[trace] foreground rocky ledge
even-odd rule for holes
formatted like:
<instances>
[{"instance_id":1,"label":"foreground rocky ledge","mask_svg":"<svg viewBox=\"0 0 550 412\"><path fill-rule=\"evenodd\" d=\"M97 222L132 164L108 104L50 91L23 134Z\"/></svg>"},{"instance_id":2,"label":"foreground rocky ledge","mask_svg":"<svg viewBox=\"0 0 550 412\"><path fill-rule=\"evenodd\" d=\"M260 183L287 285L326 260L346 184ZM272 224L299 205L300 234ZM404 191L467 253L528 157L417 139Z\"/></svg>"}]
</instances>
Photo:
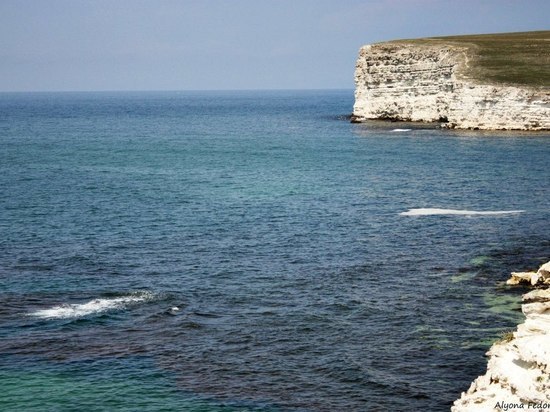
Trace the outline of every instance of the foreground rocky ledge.
<instances>
[{"instance_id":1,"label":"foreground rocky ledge","mask_svg":"<svg viewBox=\"0 0 550 412\"><path fill-rule=\"evenodd\" d=\"M519 325L515 332L501 341L494 344L487 354L489 358L486 374L477 378L466 392L456 401L451 409L452 412L491 411L550 411L550 288L533 290L523 296L522 311L526 317L525 322ZM508 284L526 283L533 284L534 279L537 286L550 284L550 261L535 272L526 272L520 275L514 273Z\"/></svg>"},{"instance_id":2,"label":"foreground rocky ledge","mask_svg":"<svg viewBox=\"0 0 550 412\"><path fill-rule=\"evenodd\" d=\"M353 123L373 119L382 119L404 121L441 122L443 127L450 128L500 130L550 130L550 92L548 87L511 86L471 77L473 61L472 47L438 41L433 42L397 41L363 46L360 50L355 71L355 101L352 118Z\"/></svg>"}]
</instances>

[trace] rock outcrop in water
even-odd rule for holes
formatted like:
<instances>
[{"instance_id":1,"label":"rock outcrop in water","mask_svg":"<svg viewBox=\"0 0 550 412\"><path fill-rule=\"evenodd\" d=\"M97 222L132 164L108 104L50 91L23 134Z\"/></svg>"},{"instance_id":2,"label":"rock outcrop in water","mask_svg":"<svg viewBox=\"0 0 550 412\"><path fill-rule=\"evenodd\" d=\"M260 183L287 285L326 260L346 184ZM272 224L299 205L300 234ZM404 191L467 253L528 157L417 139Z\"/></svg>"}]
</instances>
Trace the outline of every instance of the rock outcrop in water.
<instances>
[{"instance_id":1,"label":"rock outcrop in water","mask_svg":"<svg viewBox=\"0 0 550 412\"><path fill-rule=\"evenodd\" d=\"M469 48L458 44L419 42L396 41L363 46L360 50L355 71L355 103L351 121L359 122L371 119L383 119L404 121L443 122L443 127L468 129L550 130L550 92L547 87L512 86L480 81L469 76L468 68L472 60Z\"/></svg>"},{"instance_id":2,"label":"rock outcrop in water","mask_svg":"<svg viewBox=\"0 0 550 412\"><path fill-rule=\"evenodd\" d=\"M540 285L550 285L550 261L540 267L537 272L512 272L512 276L506 283L509 285L515 285L523 283L529 284L533 286Z\"/></svg>"},{"instance_id":3,"label":"rock outcrop in water","mask_svg":"<svg viewBox=\"0 0 550 412\"><path fill-rule=\"evenodd\" d=\"M523 296L522 310L527 319L508 338L494 344L488 352L489 358L486 374L477 378L466 392L456 401L451 409L452 412L493 411L522 411L526 410L541 411L550 411L550 289L536 289ZM543 279L550 268L550 261L540 268L538 272L526 272L537 274L538 279Z\"/></svg>"}]
</instances>

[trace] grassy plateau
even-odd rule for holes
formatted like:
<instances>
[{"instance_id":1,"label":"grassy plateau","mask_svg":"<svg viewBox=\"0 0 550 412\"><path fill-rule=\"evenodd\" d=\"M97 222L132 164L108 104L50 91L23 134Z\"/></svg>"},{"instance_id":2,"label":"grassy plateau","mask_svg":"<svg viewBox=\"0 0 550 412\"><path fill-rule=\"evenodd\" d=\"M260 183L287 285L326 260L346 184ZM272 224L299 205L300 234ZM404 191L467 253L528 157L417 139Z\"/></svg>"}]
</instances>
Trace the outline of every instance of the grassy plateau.
<instances>
[{"instance_id":1,"label":"grassy plateau","mask_svg":"<svg viewBox=\"0 0 550 412\"><path fill-rule=\"evenodd\" d=\"M533 31L529 32L488 34L438 37L399 41L416 44L429 44L454 45L467 48L469 57L468 69L464 74L480 82L487 83L497 83L541 88L550 88L550 31Z\"/></svg>"}]
</instances>

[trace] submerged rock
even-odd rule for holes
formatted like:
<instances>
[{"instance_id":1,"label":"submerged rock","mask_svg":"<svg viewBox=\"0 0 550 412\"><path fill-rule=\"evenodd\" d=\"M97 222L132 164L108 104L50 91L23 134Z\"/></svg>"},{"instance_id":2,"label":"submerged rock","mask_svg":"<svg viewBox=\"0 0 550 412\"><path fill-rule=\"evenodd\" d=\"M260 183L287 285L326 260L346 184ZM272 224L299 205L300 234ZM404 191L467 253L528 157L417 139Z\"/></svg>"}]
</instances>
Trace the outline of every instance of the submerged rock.
<instances>
[{"instance_id":1,"label":"submerged rock","mask_svg":"<svg viewBox=\"0 0 550 412\"><path fill-rule=\"evenodd\" d=\"M482 411L499 411L550 410L550 289L536 289L524 295L523 300L522 311L526 317L525 322L519 325L516 331L493 345L487 354L489 358L486 375L479 376L453 405L451 412ZM536 274L546 276L550 267L549 261L536 272L526 272L529 276L519 276L513 274L512 279L526 279L530 284Z\"/></svg>"}]
</instances>

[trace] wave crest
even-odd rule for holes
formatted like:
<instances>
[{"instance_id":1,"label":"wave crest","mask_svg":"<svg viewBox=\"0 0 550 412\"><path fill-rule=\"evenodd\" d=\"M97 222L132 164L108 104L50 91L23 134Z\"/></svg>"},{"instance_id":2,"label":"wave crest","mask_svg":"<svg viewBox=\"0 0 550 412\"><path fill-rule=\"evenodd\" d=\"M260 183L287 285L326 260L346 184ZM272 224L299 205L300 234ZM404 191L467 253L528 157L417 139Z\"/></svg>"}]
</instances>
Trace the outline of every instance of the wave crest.
<instances>
[{"instance_id":1,"label":"wave crest","mask_svg":"<svg viewBox=\"0 0 550 412\"><path fill-rule=\"evenodd\" d=\"M399 213L402 216L418 216L441 215L495 215L512 214L523 213L523 210L492 211L484 211L462 210L449 209L437 208L419 208L415 209L409 209L408 211Z\"/></svg>"},{"instance_id":2,"label":"wave crest","mask_svg":"<svg viewBox=\"0 0 550 412\"><path fill-rule=\"evenodd\" d=\"M149 292L143 292L127 296L112 298L102 298L94 299L85 303L73 304L64 304L45 309L38 310L29 315L46 319L57 319L78 318L114 310L121 310L125 308L129 305L150 300L153 298L153 294Z\"/></svg>"}]
</instances>

